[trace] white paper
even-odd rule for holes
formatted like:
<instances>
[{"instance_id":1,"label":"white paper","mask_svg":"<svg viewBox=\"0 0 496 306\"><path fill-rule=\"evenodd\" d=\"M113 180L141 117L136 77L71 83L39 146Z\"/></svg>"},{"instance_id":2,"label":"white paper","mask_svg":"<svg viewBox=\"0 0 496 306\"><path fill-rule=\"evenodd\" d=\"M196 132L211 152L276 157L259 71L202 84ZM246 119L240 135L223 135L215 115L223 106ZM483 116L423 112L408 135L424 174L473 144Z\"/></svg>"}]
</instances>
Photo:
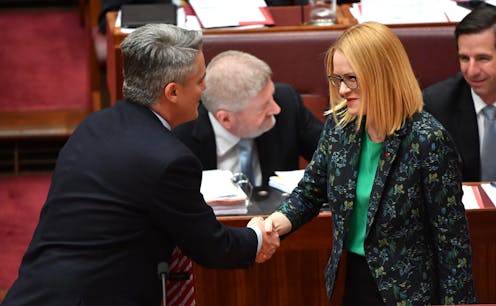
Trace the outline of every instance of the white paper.
<instances>
[{"instance_id":1,"label":"white paper","mask_svg":"<svg viewBox=\"0 0 496 306\"><path fill-rule=\"evenodd\" d=\"M221 170L217 169L215 170L207 170L203 171L203 175L200 190L204 197L207 202L219 200L224 199L246 199L246 194L235 184L231 180L232 176L232 172L228 170Z\"/></svg>"},{"instance_id":2,"label":"white paper","mask_svg":"<svg viewBox=\"0 0 496 306\"><path fill-rule=\"evenodd\" d=\"M495 205L496 207L496 186L488 183L483 183L485 184L481 184L481 186L487 195L490 199L494 207Z\"/></svg>"},{"instance_id":3,"label":"white paper","mask_svg":"<svg viewBox=\"0 0 496 306\"><path fill-rule=\"evenodd\" d=\"M275 171L276 176L271 176L269 179L269 186L290 194L297 185L302 178L305 170L301 170L285 171Z\"/></svg>"},{"instance_id":4,"label":"white paper","mask_svg":"<svg viewBox=\"0 0 496 306\"><path fill-rule=\"evenodd\" d=\"M450 0L447 1L445 0L442 3L443 9L447 17L450 22L458 22L462 20L471 10L468 9L457 5L456 1Z\"/></svg>"},{"instance_id":5,"label":"white paper","mask_svg":"<svg viewBox=\"0 0 496 306\"><path fill-rule=\"evenodd\" d=\"M461 20L469 10L457 7L456 3L452 0L362 0L360 4L354 4L350 11L359 23L367 21L376 21L385 24L407 24L447 22Z\"/></svg>"},{"instance_id":6,"label":"white paper","mask_svg":"<svg viewBox=\"0 0 496 306\"><path fill-rule=\"evenodd\" d=\"M478 209L480 208L478 204L471 185L462 185L463 194L462 201L464 205L465 209Z\"/></svg>"},{"instance_id":7,"label":"white paper","mask_svg":"<svg viewBox=\"0 0 496 306\"><path fill-rule=\"evenodd\" d=\"M204 28L228 27L239 26L246 22L257 23L264 23L266 19L262 12L260 11L260 7L266 7L266 4L264 0L190 0L189 2L201 23Z\"/></svg>"},{"instance_id":8,"label":"white paper","mask_svg":"<svg viewBox=\"0 0 496 306\"><path fill-rule=\"evenodd\" d=\"M247 196L240 187L232 182L232 172L228 170L221 170L217 169L215 170L207 170L203 171L203 175L200 190L205 200L213 209L216 215L237 214L247 214Z\"/></svg>"}]
</instances>

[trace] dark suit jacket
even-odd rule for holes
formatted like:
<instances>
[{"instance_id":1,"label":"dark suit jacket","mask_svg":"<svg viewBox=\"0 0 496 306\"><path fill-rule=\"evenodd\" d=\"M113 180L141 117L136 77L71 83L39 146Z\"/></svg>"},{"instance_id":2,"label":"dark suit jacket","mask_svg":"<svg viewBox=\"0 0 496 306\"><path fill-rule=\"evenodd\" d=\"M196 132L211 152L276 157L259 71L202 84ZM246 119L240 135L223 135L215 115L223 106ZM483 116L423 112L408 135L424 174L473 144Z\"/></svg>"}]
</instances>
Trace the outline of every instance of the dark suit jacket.
<instances>
[{"instance_id":1,"label":"dark suit jacket","mask_svg":"<svg viewBox=\"0 0 496 306\"><path fill-rule=\"evenodd\" d=\"M269 177L277 170L294 170L299 168L299 156L303 156L306 160L310 160L315 150L323 125L309 110L305 108L298 93L289 84L275 83L275 89L274 98L281 108L281 112L276 117L276 124L272 129L258 137L256 141L262 173L262 185L267 185ZM198 119L179 126L173 131L199 158L205 170L217 169L216 145L214 132L206 109L201 104Z\"/></svg>"},{"instance_id":2,"label":"dark suit jacket","mask_svg":"<svg viewBox=\"0 0 496 306\"><path fill-rule=\"evenodd\" d=\"M23 259L18 278L8 293L3 305L48 305L52 306L87 305L159 305L161 293L160 281L157 275L157 263L169 260L173 247L178 245L186 255L203 266L222 268L243 268L253 265L258 241L253 230L248 228L228 228L218 222L211 208L204 201L199 191L202 169L199 161L159 120L149 109L124 100L112 107L91 115L81 123L60 153L46 202L31 243Z\"/></svg>"},{"instance_id":3,"label":"dark suit jacket","mask_svg":"<svg viewBox=\"0 0 496 306\"><path fill-rule=\"evenodd\" d=\"M423 91L425 106L425 110L429 112L439 121L443 124L452 137L463 160L463 181L480 181L481 177L480 144L476 113L471 94L471 89L461 73L459 73L448 79L427 88Z\"/></svg>"},{"instance_id":4,"label":"dark suit jacket","mask_svg":"<svg viewBox=\"0 0 496 306\"><path fill-rule=\"evenodd\" d=\"M429 113L421 112L408 119L405 126L384 139L369 202L364 246L366 260L383 299L386 305L466 304L475 302L471 263L470 237L464 207L461 201L462 193L458 154L446 131ZM333 226L331 255L325 273L327 292L331 297L355 203L358 172L364 128L358 134L354 123L336 129L333 118L328 118L312 161L306 169L303 179L280 209L291 220L292 232L317 215L323 203L329 203Z\"/></svg>"}]
</instances>

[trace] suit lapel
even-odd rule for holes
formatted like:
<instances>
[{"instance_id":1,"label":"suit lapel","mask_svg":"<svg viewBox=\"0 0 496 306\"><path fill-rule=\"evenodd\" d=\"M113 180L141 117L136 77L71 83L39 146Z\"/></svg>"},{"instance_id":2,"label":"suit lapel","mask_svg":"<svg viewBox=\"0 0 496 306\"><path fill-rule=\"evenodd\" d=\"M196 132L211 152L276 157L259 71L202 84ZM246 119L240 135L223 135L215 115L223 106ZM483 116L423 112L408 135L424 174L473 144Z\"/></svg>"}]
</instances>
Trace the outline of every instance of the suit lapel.
<instances>
[{"instance_id":1,"label":"suit lapel","mask_svg":"<svg viewBox=\"0 0 496 306\"><path fill-rule=\"evenodd\" d=\"M453 126L456 130L456 134L452 136L456 139L463 140L463 145L458 145L457 148L460 151L461 155L465 157L467 164L473 164L475 169L473 169L477 177L480 177L480 147L477 118L470 87L465 81L464 84L456 101L456 111L454 114Z\"/></svg>"},{"instance_id":2,"label":"suit lapel","mask_svg":"<svg viewBox=\"0 0 496 306\"><path fill-rule=\"evenodd\" d=\"M254 140L257 147L258 156L262 175L262 185L267 185L270 176L273 175L274 171L279 170L284 170L282 169L274 169L273 166L277 164L273 159L274 154L278 155L278 149L274 147L275 141L270 135L270 131L263 134Z\"/></svg>"},{"instance_id":3,"label":"suit lapel","mask_svg":"<svg viewBox=\"0 0 496 306\"><path fill-rule=\"evenodd\" d=\"M214 131L208 115L208 111L201 105L198 110L199 112L198 120L195 121L194 127L192 131L192 136L195 141L194 144L195 146L194 151L202 154L196 154L200 159L203 165L205 170L217 168L217 164L216 145Z\"/></svg>"},{"instance_id":4,"label":"suit lapel","mask_svg":"<svg viewBox=\"0 0 496 306\"><path fill-rule=\"evenodd\" d=\"M328 168L329 185L328 190L329 199L331 207L335 206L337 210L342 212L344 220L348 220L354 206L356 198L356 187L360 154L361 142L364 130L362 125L362 129L357 133L355 129L356 126L353 122L341 128L337 127L334 132L328 136L335 139L330 143L328 155L330 156Z\"/></svg>"},{"instance_id":5,"label":"suit lapel","mask_svg":"<svg viewBox=\"0 0 496 306\"><path fill-rule=\"evenodd\" d=\"M380 204L380 200L383 196L385 184L388 180L391 169L393 164L396 159L402 140L402 139L407 132L407 126L411 122L408 120L404 127L385 139L383 144L383 148L379 159L372 189L369 202L366 233L365 237L367 237L375 218L375 216Z\"/></svg>"}]
</instances>

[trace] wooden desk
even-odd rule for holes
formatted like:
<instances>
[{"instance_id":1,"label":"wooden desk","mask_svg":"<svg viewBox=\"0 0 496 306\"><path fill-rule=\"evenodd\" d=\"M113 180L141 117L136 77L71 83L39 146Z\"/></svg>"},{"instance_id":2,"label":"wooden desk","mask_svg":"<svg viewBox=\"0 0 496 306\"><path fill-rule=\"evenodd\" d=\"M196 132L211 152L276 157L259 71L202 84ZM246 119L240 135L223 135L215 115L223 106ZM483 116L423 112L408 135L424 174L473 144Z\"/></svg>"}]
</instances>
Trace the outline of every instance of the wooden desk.
<instances>
[{"instance_id":1,"label":"wooden desk","mask_svg":"<svg viewBox=\"0 0 496 306\"><path fill-rule=\"evenodd\" d=\"M197 304L204 306L232 305L243 306L261 305L268 306L335 305L340 306L344 287L344 279L345 275L343 269L338 270L338 278L336 282L335 295L331 301L327 300L325 292L324 269L328 259L331 246L331 217L329 212L322 212L319 216L282 241L280 248L270 260L246 270L227 270L205 269L195 264L193 270ZM472 242L474 280L479 303L496 303L496 208L467 210L467 215L469 223ZM224 224L232 226L246 226L250 216L218 217ZM262 207L262 210L272 211L270 207ZM483 201L491 201L486 196Z\"/></svg>"},{"instance_id":2,"label":"wooden desk","mask_svg":"<svg viewBox=\"0 0 496 306\"><path fill-rule=\"evenodd\" d=\"M331 26L315 26L301 25L301 12L299 6L281 6L269 7L277 26L255 29L232 29L224 30L208 29L203 31L204 36L224 34L270 33L279 32L327 30L342 30L358 22L356 20L349 11L349 5L340 5L337 11L338 24ZM110 98L110 103L113 104L118 100L122 98L122 58L120 48L120 44L128 34L121 32L120 28L115 27L115 21L117 16L117 12L109 12L107 16L107 82ZM304 16L308 16L308 9L305 7ZM306 21L308 17L303 17Z\"/></svg>"}]
</instances>

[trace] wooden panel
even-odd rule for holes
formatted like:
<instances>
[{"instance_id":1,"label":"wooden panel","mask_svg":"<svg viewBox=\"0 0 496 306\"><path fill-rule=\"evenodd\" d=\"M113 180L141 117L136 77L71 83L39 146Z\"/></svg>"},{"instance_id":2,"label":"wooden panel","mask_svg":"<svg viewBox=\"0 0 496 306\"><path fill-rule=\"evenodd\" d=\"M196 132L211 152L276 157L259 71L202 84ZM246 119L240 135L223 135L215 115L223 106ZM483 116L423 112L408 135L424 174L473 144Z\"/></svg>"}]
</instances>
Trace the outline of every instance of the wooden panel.
<instances>
[{"instance_id":1,"label":"wooden panel","mask_svg":"<svg viewBox=\"0 0 496 306\"><path fill-rule=\"evenodd\" d=\"M229 305L249 306L254 305L274 306L287 305L340 305L344 289L345 272L343 268L345 264L340 265L334 296L332 300L328 301L325 293L324 270L331 245L331 221L329 212L322 214L281 242L281 247L272 259L262 264L257 264L248 270L227 270L205 269L195 264L193 271L198 305L206 306ZM467 210L472 242L474 281L479 303L496 303L496 209ZM245 226L250 218L248 215L238 217L218 217L224 224L234 226Z\"/></svg>"},{"instance_id":2,"label":"wooden panel","mask_svg":"<svg viewBox=\"0 0 496 306\"><path fill-rule=\"evenodd\" d=\"M475 210L468 210L467 214L470 230L473 257L472 261L473 267L474 281L479 303L492 303L496 302L496 209L479 209Z\"/></svg>"},{"instance_id":3,"label":"wooden panel","mask_svg":"<svg viewBox=\"0 0 496 306\"><path fill-rule=\"evenodd\" d=\"M319 217L307 224L283 241L279 250L269 261L246 270L227 270L205 269L195 264L193 272L197 302L201 306L234 305L242 306L261 305L339 305L337 299L332 303L328 301L325 292L324 269L328 259L331 245L331 225L329 213L322 213ZM224 224L234 226L245 226L250 217L218 217Z\"/></svg>"},{"instance_id":4,"label":"wooden panel","mask_svg":"<svg viewBox=\"0 0 496 306\"><path fill-rule=\"evenodd\" d=\"M92 111L90 110L73 109L75 110L52 110L44 111L0 112L0 138L4 139L11 138L30 138L54 136L66 137L71 135L76 126Z\"/></svg>"}]
</instances>

